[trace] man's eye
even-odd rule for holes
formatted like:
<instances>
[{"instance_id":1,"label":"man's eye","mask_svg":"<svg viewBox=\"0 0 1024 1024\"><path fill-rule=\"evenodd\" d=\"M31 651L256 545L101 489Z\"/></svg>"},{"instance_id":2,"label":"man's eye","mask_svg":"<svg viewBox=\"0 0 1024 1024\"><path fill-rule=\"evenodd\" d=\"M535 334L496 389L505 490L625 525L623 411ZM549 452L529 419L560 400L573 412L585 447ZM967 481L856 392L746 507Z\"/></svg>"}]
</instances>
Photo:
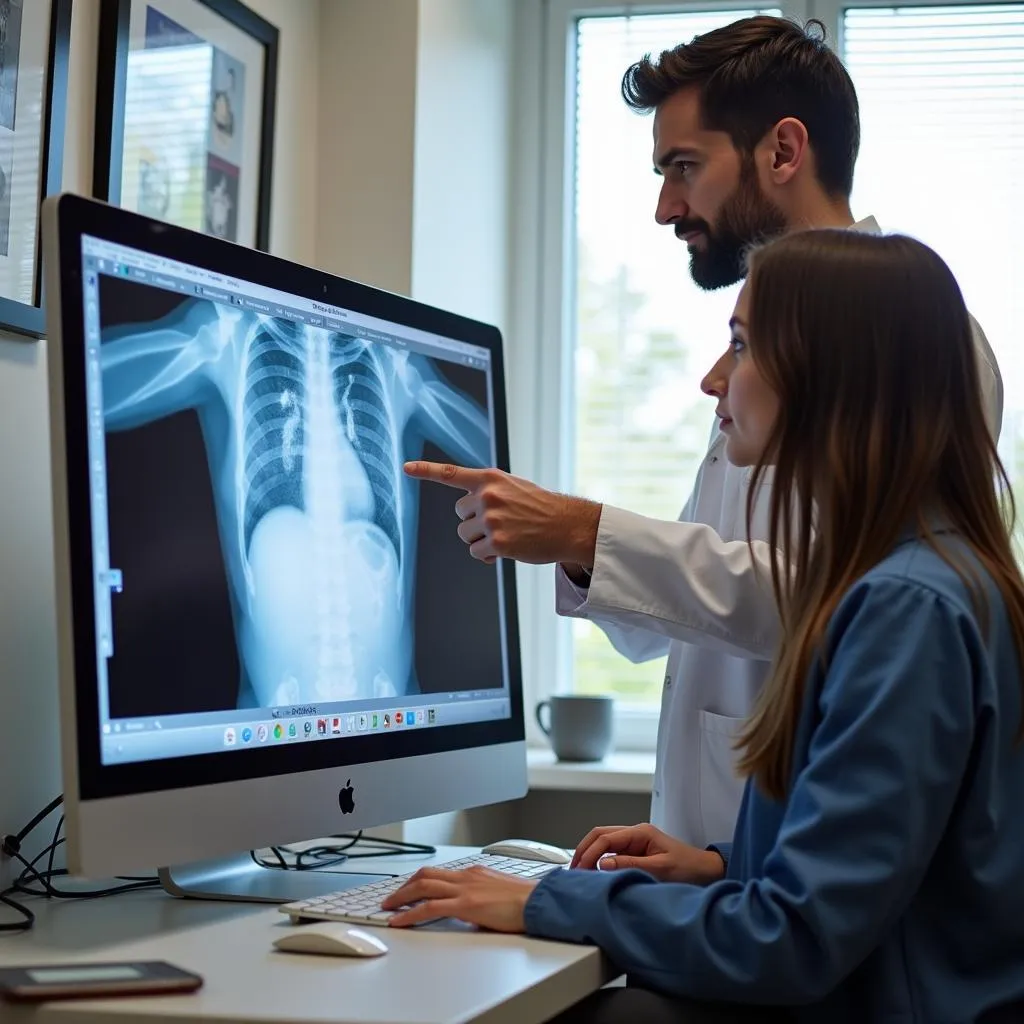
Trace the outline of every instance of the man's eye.
<instances>
[{"instance_id":1,"label":"man's eye","mask_svg":"<svg viewBox=\"0 0 1024 1024\"><path fill-rule=\"evenodd\" d=\"M676 161L673 166L679 174L686 175L696 166L694 162L690 161Z\"/></svg>"}]
</instances>

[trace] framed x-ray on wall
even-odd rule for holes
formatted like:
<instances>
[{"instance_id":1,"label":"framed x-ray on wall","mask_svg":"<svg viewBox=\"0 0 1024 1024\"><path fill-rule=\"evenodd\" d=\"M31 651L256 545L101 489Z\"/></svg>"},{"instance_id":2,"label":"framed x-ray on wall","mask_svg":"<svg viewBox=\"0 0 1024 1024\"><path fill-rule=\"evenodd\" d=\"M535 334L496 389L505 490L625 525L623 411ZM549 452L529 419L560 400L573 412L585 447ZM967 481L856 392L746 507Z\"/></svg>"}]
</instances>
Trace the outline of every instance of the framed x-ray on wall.
<instances>
[{"instance_id":1,"label":"framed x-ray on wall","mask_svg":"<svg viewBox=\"0 0 1024 1024\"><path fill-rule=\"evenodd\" d=\"M44 334L39 216L41 199L60 190L66 110L68 58L72 0L0 0L0 330L37 338Z\"/></svg>"},{"instance_id":2,"label":"framed x-ray on wall","mask_svg":"<svg viewBox=\"0 0 1024 1024\"><path fill-rule=\"evenodd\" d=\"M278 38L278 30L237 0L101 0L94 192L100 198L143 214L263 250L268 250Z\"/></svg>"}]
</instances>

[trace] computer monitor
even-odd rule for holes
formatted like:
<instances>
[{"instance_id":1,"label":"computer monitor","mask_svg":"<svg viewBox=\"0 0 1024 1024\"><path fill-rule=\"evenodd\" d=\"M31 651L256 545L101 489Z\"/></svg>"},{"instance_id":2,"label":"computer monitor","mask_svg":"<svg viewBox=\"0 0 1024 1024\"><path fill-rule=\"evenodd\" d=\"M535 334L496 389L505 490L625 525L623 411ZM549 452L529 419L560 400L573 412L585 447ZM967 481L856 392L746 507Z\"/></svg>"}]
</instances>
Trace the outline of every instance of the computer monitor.
<instances>
[{"instance_id":1,"label":"computer monitor","mask_svg":"<svg viewBox=\"0 0 1024 1024\"><path fill-rule=\"evenodd\" d=\"M340 875L256 869L248 850L516 798L527 789L514 565L474 561L456 534L455 491L406 478L402 461L421 458L508 468L508 442L502 343L496 328L306 267L77 196L61 195L44 205L63 768L70 870L96 878L161 865L166 887L179 894L281 900L342 887Z\"/></svg>"}]
</instances>

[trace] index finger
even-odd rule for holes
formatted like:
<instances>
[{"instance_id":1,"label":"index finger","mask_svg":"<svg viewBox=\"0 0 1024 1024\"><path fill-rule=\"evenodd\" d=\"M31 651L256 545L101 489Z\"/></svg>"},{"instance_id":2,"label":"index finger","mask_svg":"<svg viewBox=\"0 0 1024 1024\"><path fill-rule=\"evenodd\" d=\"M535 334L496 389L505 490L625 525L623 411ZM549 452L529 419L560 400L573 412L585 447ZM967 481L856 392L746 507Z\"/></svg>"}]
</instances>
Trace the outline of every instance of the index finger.
<instances>
[{"instance_id":1,"label":"index finger","mask_svg":"<svg viewBox=\"0 0 1024 1024\"><path fill-rule=\"evenodd\" d=\"M420 878L413 877L397 890L382 899L380 905L382 910L396 910L402 907L415 905L424 900L433 900L448 897L452 897L457 894L458 890L451 882L430 877Z\"/></svg>"},{"instance_id":2,"label":"index finger","mask_svg":"<svg viewBox=\"0 0 1024 1024\"><path fill-rule=\"evenodd\" d=\"M445 869L425 867L418 870L398 889L383 899L381 905L383 909L392 909L424 899L433 899L445 894L451 894L451 885L464 880L463 872Z\"/></svg>"},{"instance_id":3,"label":"index finger","mask_svg":"<svg viewBox=\"0 0 1024 1024\"><path fill-rule=\"evenodd\" d=\"M614 825L616 826L604 826L596 827L589 832L579 843L574 852L570 867L577 867L584 856L586 852L593 843L608 833L620 831L631 826Z\"/></svg>"},{"instance_id":4,"label":"index finger","mask_svg":"<svg viewBox=\"0 0 1024 1024\"><path fill-rule=\"evenodd\" d=\"M645 836L634 827L618 831L609 832L595 840L582 855L578 866L582 869L599 869L602 858L607 854L641 856L647 854L648 846Z\"/></svg>"},{"instance_id":5,"label":"index finger","mask_svg":"<svg viewBox=\"0 0 1024 1024\"><path fill-rule=\"evenodd\" d=\"M419 460L406 462L403 467L406 475L413 478L435 482L472 492L483 480L483 470L467 468L454 465Z\"/></svg>"}]
</instances>

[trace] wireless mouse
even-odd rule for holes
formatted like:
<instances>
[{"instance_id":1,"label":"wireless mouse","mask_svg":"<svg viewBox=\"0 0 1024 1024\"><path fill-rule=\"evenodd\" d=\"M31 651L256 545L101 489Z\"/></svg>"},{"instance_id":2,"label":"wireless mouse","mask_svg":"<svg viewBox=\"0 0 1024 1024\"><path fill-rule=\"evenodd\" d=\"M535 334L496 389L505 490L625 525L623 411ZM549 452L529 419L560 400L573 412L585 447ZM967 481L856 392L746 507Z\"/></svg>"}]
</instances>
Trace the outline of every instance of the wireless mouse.
<instances>
[{"instance_id":1,"label":"wireless mouse","mask_svg":"<svg viewBox=\"0 0 1024 1024\"><path fill-rule=\"evenodd\" d=\"M389 949L381 939L367 931L346 923L336 922L318 922L318 923L290 928L272 942L274 947L281 951L332 956L361 957L375 957L385 954Z\"/></svg>"},{"instance_id":2,"label":"wireless mouse","mask_svg":"<svg viewBox=\"0 0 1024 1024\"><path fill-rule=\"evenodd\" d=\"M519 839L509 839L484 846L481 852L485 854L511 857L560 865L568 865L571 861L571 855L565 850L549 844L534 841Z\"/></svg>"}]
</instances>

